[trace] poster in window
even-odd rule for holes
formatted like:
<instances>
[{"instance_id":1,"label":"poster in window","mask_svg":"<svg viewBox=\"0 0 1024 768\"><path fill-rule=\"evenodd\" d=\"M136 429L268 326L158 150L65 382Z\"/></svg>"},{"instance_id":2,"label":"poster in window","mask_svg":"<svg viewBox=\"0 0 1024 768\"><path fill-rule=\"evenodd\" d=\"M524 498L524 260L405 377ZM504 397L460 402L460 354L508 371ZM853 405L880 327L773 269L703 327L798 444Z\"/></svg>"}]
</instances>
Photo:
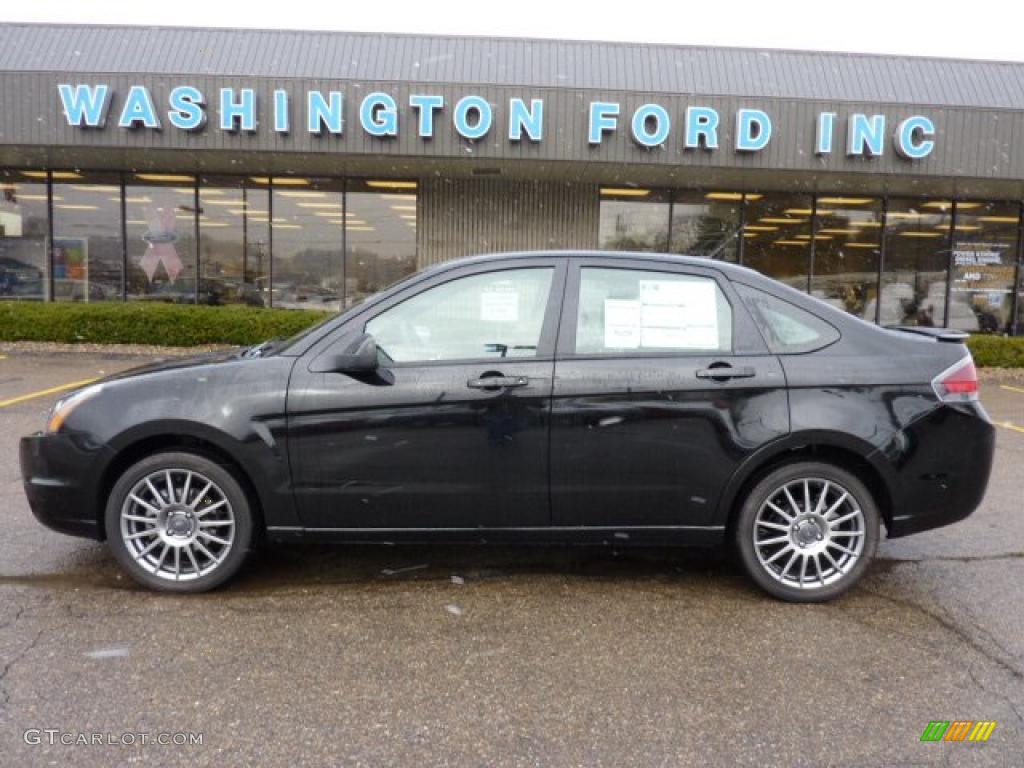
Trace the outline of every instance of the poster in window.
<instances>
[{"instance_id":1,"label":"poster in window","mask_svg":"<svg viewBox=\"0 0 1024 768\"><path fill-rule=\"evenodd\" d=\"M950 291L949 324L954 327L987 332L998 332L1004 324L1004 317L1008 317L1014 281L1014 251L1009 242L974 242L956 241L953 252L954 270Z\"/></svg>"},{"instance_id":2,"label":"poster in window","mask_svg":"<svg viewBox=\"0 0 1024 768\"><path fill-rule=\"evenodd\" d=\"M53 253L53 277L58 298L69 298L88 301L89 297L88 254L88 240L84 238L55 237Z\"/></svg>"}]
</instances>

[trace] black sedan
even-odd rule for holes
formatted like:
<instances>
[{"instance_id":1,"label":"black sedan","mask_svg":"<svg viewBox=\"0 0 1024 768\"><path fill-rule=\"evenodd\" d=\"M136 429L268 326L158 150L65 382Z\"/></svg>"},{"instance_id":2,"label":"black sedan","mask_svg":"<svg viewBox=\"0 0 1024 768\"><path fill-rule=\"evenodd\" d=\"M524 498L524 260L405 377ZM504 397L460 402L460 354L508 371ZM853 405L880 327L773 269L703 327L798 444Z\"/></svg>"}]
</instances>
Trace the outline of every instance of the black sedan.
<instances>
[{"instance_id":1,"label":"black sedan","mask_svg":"<svg viewBox=\"0 0 1024 768\"><path fill-rule=\"evenodd\" d=\"M882 525L891 538L952 523L970 514L982 500L993 460L994 431L978 400L977 374L961 333L931 328L879 329L750 270L720 262L654 254L574 252L505 254L449 262L425 271L290 340L130 371L77 391L55 404L45 431L22 439L19 456L32 512L46 525L61 532L106 540L118 561L139 582L156 589L191 593L216 587L235 574L256 541L335 538L351 541L450 540L712 545L732 541L753 581L775 596L794 601L823 601L844 592L863 575L876 549Z\"/></svg>"}]
</instances>

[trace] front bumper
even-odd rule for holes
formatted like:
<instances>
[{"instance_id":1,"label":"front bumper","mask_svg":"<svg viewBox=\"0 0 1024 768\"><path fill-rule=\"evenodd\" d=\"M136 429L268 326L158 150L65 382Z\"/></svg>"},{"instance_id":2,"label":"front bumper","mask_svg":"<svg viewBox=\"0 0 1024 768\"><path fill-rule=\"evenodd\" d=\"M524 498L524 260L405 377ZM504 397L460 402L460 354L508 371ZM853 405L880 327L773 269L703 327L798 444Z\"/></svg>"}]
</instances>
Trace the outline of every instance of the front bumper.
<instances>
[{"instance_id":1,"label":"front bumper","mask_svg":"<svg viewBox=\"0 0 1024 768\"><path fill-rule=\"evenodd\" d=\"M61 533L96 539L104 538L99 498L100 470L110 453L105 447L92 445L83 436L72 433L45 434L37 433L20 439L19 458L25 493L34 516L44 525Z\"/></svg>"},{"instance_id":2,"label":"front bumper","mask_svg":"<svg viewBox=\"0 0 1024 768\"><path fill-rule=\"evenodd\" d=\"M888 529L888 537L899 537L951 524L968 517L981 503L987 489L995 452L995 430L980 404L943 405L903 430L885 451L897 474L890 484L892 492L892 515Z\"/></svg>"}]
</instances>

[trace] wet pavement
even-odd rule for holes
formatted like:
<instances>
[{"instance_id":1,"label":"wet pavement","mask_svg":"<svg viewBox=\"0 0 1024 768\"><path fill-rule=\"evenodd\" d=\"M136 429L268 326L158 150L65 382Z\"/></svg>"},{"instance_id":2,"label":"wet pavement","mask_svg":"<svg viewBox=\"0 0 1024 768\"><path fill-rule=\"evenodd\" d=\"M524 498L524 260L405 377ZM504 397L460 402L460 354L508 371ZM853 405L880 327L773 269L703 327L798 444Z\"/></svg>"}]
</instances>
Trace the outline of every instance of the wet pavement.
<instances>
[{"instance_id":1,"label":"wet pavement","mask_svg":"<svg viewBox=\"0 0 1024 768\"><path fill-rule=\"evenodd\" d=\"M8 349L0 362L0 765L365 766L815 766L1022 765L1024 757L1024 430L1024 385L985 382L982 400L1000 426L994 480L981 510L956 526L882 544L879 557L862 584L841 601L815 607L774 602L756 590L725 554L695 551L439 547L290 547L258 553L231 586L209 595L182 597L148 593L121 575L103 545L50 533L33 520L21 491L16 438L41 427L55 393L3 406L16 397L130 367L147 358L91 354L35 354ZM987 743L921 743L920 736L930 720L997 720ZM135 744L65 744L97 735ZM176 734L201 734L202 745L157 744L182 739Z\"/></svg>"}]
</instances>

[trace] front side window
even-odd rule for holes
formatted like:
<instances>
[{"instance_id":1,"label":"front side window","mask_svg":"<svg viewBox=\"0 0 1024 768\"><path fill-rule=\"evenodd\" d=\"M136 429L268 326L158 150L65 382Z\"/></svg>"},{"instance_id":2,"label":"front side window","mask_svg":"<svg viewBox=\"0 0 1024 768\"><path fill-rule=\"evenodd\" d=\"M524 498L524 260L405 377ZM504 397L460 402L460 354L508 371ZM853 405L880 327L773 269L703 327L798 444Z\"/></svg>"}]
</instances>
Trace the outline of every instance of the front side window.
<instances>
[{"instance_id":1,"label":"front side window","mask_svg":"<svg viewBox=\"0 0 1024 768\"><path fill-rule=\"evenodd\" d=\"M792 304L761 291L735 282L735 288L744 301L762 332L766 343L773 354L799 353L817 350L829 345L839 338L839 332L830 324L811 313Z\"/></svg>"},{"instance_id":2,"label":"front side window","mask_svg":"<svg viewBox=\"0 0 1024 768\"><path fill-rule=\"evenodd\" d=\"M429 289L385 311L367 323L365 331L374 337L380 350L394 362L450 361L489 358L528 358L537 356L553 275L553 268L525 268L484 273L460 278Z\"/></svg>"},{"instance_id":3,"label":"front side window","mask_svg":"<svg viewBox=\"0 0 1024 768\"><path fill-rule=\"evenodd\" d=\"M731 307L715 281L711 278L662 272L612 268L583 268L581 272L575 347L576 354L624 354L679 352L686 353L726 352L732 349L732 316Z\"/></svg>"}]
</instances>

